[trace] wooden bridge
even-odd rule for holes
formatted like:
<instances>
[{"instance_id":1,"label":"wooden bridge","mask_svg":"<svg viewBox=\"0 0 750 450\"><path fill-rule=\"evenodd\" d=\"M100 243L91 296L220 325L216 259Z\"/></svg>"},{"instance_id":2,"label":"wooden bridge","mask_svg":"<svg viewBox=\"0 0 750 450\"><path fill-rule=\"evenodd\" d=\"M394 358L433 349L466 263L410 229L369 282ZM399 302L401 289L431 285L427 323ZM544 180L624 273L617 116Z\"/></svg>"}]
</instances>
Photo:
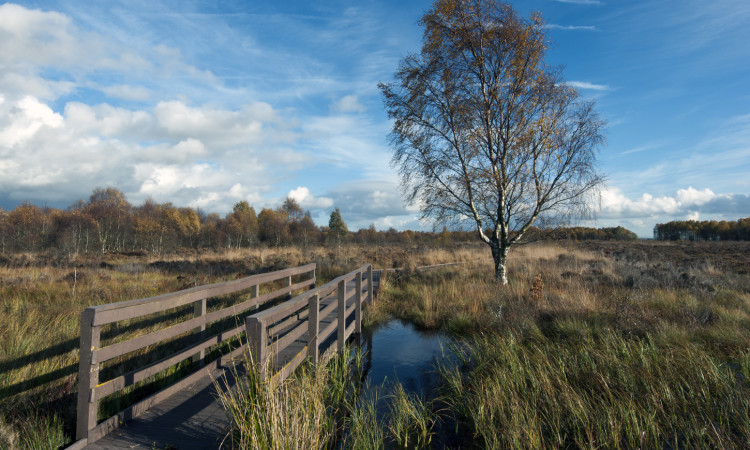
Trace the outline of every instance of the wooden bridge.
<instances>
[{"instance_id":1,"label":"wooden bridge","mask_svg":"<svg viewBox=\"0 0 750 450\"><path fill-rule=\"evenodd\" d=\"M374 299L380 273L369 264L316 288L316 264L251 276L228 282L197 287L169 294L87 308L82 314L76 441L70 448L219 448L228 426L228 418L218 403L213 380L226 375L228 389L234 384L229 367L249 348L255 367L246 369L261 371L271 378L284 380L308 357L314 364L342 347L352 334L361 332L363 304ZM158 383L161 389L121 410L115 407L124 396L133 395ZM161 355L157 361L141 362L150 355ZM110 417L100 420L101 410L111 411Z\"/></svg>"}]
</instances>

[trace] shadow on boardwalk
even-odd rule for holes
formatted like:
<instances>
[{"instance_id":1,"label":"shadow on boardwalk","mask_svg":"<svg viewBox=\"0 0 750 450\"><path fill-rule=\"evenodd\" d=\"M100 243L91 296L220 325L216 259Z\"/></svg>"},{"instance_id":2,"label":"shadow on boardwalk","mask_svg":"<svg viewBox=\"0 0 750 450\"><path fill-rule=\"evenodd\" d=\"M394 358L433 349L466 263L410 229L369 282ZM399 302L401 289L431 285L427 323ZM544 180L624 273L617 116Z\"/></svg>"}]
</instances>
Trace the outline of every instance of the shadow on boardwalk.
<instances>
[{"instance_id":1,"label":"shadow on boardwalk","mask_svg":"<svg viewBox=\"0 0 750 450\"><path fill-rule=\"evenodd\" d=\"M206 449L231 448L230 438L224 442L230 423L225 411L217 400L216 388L210 377L203 377L193 385L177 393L166 400L154 406L138 417L131 420L98 441L85 447L87 449L130 449L137 448L160 449ZM236 383L231 370L227 367L212 372L213 379L217 379L224 374L231 389Z\"/></svg>"}]
</instances>

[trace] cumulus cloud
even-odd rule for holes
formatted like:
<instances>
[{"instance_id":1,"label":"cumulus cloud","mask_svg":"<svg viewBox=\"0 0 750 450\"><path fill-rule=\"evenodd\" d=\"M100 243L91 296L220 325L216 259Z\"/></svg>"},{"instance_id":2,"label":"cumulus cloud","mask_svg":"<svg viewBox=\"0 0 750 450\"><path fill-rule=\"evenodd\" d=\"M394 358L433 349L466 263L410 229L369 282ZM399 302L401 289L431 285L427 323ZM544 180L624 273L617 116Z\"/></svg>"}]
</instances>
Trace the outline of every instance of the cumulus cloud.
<instances>
[{"instance_id":1,"label":"cumulus cloud","mask_svg":"<svg viewBox=\"0 0 750 450\"><path fill-rule=\"evenodd\" d=\"M322 209L327 209L332 207L334 203L333 199L324 196L318 197L313 196L309 189L306 187L297 187L296 189L292 190L288 193L287 197L294 199L303 209L315 210Z\"/></svg>"},{"instance_id":2,"label":"cumulus cloud","mask_svg":"<svg viewBox=\"0 0 750 450\"><path fill-rule=\"evenodd\" d=\"M601 192L601 212L599 217L607 219L618 219L651 218L665 221L685 218L703 214L720 215L731 218L750 214L750 196L742 194L717 194L708 188L699 190L692 187L677 190L673 196L655 196L645 193L635 200L630 199L618 188L608 187Z\"/></svg>"}]
</instances>

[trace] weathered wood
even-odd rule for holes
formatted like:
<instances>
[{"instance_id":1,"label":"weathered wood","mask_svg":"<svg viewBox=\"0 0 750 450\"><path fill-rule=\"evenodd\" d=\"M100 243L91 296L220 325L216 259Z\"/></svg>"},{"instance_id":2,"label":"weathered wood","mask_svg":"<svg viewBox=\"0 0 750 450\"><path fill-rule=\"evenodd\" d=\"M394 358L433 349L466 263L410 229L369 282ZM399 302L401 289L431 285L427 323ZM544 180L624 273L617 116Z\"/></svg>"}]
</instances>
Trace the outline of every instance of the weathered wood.
<instances>
[{"instance_id":1,"label":"weathered wood","mask_svg":"<svg viewBox=\"0 0 750 450\"><path fill-rule=\"evenodd\" d=\"M264 377L272 374L266 374L271 359L285 352L273 370L277 380L285 380L308 357L315 363L328 358L336 351L341 352L347 339L354 333L361 333L362 321L362 303L373 300L373 268L369 264L264 311L260 311L246 318L244 325L208 338L146 367L140 368L97 386L99 374L88 390L88 403L94 403L94 426L86 434L95 440L128 418L134 417L182 387L187 380L193 380L205 375L210 368L236 357L245 350L239 348L209 363L203 368L156 394L96 426L96 407L99 399L156 374L171 366L191 357L202 359L206 349L241 333L245 329L251 361ZM315 286L315 264L209 286L205 289L192 288L166 298L171 306L160 309L150 303L156 298L127 302L126 308L94 309L91 318L92 329L110 319L106 314L114 314L129 319L149 314L135 314L131 308L139 301L150 311L158 312L193 302L193 318L171 327L101 349L94 345L86 362L97 366L101 362L189 332L205 334L206 325L217 320L241 313L272 298L291 294L294 290ZM221 294L231 286L250 290L250 299L242 303L206 314L205 307L206 298ZM259 295L260 278L267 280L282 280L283 287L267 294ZM338 332L332 345L321 355L320 344L333 334L334 329ZM293 284L293 275L308 273L312 277ZM191 296L196 292L213 294L200 298ZM353 313L354 317L349 326L345 325ZM271 344L269 336L279 336ZM366 292L363 285L366 277L367 281ZM326 324L321 333L321 322ZM254 277L253 284L246 281Z\"/></svg>"},{"instance_id":2,"label":"weathered wood","mask_svg":"<svg viewBox=\"0 0 750 450\"><path fill-rule=\"evenodd\" d=\"M358 271L358 275L356 279L355 306L355 331L357 334L361 334L362 328L362 277L363 273Z\"/></svg>"},{"instance_id":3,"label":"weathered wood","mask_svg":"<svg viewBox=\"0 0 750 450\"><path fill-rule=\"evenodd\" d=\"M354 332L356 324L357 323L353 322L346 328L344 335L344 339L346 342L353 332Z\"/></svg>"},{"instance_id":4,"label":"weathered wood","mask_svg":"<svg viewBox=\"0 0 750 450\"><path fill-rule=\"evenodd\" d=\"M347 283L346 279L342 279L338 285L338 334L337 338L338 344L338 352L343 353L345 341L345 325L346 317L344 313L346 310L346 289Z\"/></svg>"},{"instance_id":5,"label":"weathered wood","mask_svg":"<svg viewBox=\"0 0 750 450\"><path fill-rule=\"evenodd\" d=\"M256 275L237 280L192 288L185 290L147 298L96 306L92 307L97 311L93 325L100 325L139 317L186 305L199 300L237 292L248 288L252 286L283 279L290 276L305 273L314 273L315 263L296 268ZM307 286L314 279L309 279L299 283L301 287Z\"/></svg>"},{"instance_id":6,"label":"weathered wood","mask_svg":"<svg viewBox=\"0 0 750 450\"><path fill-rule=\"evenodd\" d=\"M95 352L92 356L92 362L100 363L108 360L167 340L176 337L202 325L226 318L233 315L241 313L248 309L258 301L263 301L286 294L290 288L286 287L247 301L238 305L232 306L203 315L145 335L105 347ZM290 289L296 289L298 285L294 285ZM302 286L303 282L298 284Z\"/></svg>"},{"instance_id":7,"label":"weathered wood","mask_svg":"<svg viewBox=\"0 0 750 450\"><path fill-rule=\"evenodd\" d=\"M99 365L91 362L91 357L94 351L99 347L101 326L92 326L95 312L92 308L87 308L82 314L80 328L81 332L80 345L80 359L79 363L76 435L77 440L86 439L90 440L90 430L96 426L97 418L98 403L91 398L91 390L96 387L99 381Z\"/></svg>"},{"instance_id":8,"label":"weathered wood","mask_svg":"<svg viewBox=\"0 0 750 450\"><path fill-rule=\"evenodd\" d=\"M323 318L327 317L330 314L337 308L338 308L338 303L336 298L336 301L332 301L331 303L324 307L322 311L320 313L320 317Z\"/></svg>"},{"instance_id":9,"label":"weathered wood","mask_svg":"<svg viewBox=\"0 0 750 450\"><path fill-rule=\"evenodd\" d=\"M301 323L291 330L285 335L281 338L275 341L269 345L269 348L273 348L276 355L290 344L298 339L307 332L308 327L303 323Z\"/></svg>"},{"instance_id":10,"label":"weathered wood","mask_svg":"<svg viewBox=\"0 0 750 450\"><path fill-rule=\"evenodd\" d=\"M292 374L295 369L302 363L307 355L307 348L304 348L299 352L286 364L274 375L276 377L278 382L284 381L288 376Z\"/></svg>"},{"instance_id":11,"label":"weathered wood","mask_svg":"<svg viewBox=\"0 0 750 450\"><path fill-rule=\"evenodd\" d=\"M95 387L94 392L94 399L99 400L113 393L123 389L158 373L182 361L191 357L198 349L202 352L207 348L228 340L244 331L244 325L230 330L227 330L212 336L206 340L190 347L169 357L153 363L145 367L131 371L113 379L107 381Z\"/></svg>"},{"instance_id":12,"label":"weathered wood","mask_svg":"<svg viewBox=\"0 0 750 450\"><path fill-rule=\"evenodd\" d=\"M205 316L206 312L206 299L202 299L194 303L194 317L201 317ZM192 359L193 363L201 365L204 363L205 352L202 348L199 352L193 355ZM206 329L206 325L204 321L202 324L192 330L194 334L199 334L201 338L202 338Z\"/></svg>"},{"instance_id":13,"label":"weathered wood","mask_svg":"<svg viewBox=\"0 0 750 450\"><path fill-rule=\"evenodd\" d=\"M246 334L252 362L255 366L255 370L264 375L267 364L267 340L266 323L261 319L254 315L246 318Z\"/></svg>"},{"instance_id":14,"label":"weathered wood","mask_svg":"<svg viewBox=\"0 0 750 450\"><path fill-rule=\"evenodd\" d=\"M218 359L211 364L207 364L205 368L199 370L181 379L177 382L163 389L141 401L129 407L92 428L89 432L88 443L90 444L98 440L127 421L142 414L154 405L169 397L178 391L192 384L202 378L206 377L208 368L213 367Z\"/></svg>"},{"instance_id":15,"label":"weathered wood","mask_svg":"<svg viewBox=\"0 0 750 450\"><path fill-rule=\"evenodd\" d=\"M338 326L338 322L339 321L335 320L330 323L320 332L319 337L319 342L322 342L330 336L333 332L337 330Z\"/></svg>"},{"instance_id":16,"label":"weathered wood","mask_svg":"<svg viewBox=\"0 0 750 450\"><path fill-rule=\"evenodd\" d=\"M368 287L368 297L367 301L373 304L374 296L373 272L373 270L372 265L368 265L367 271Z\"/></svg>"},{"instance_id":17,"label":"weathered wood","mask_svg":"<svg viewBox=\"0 0 750 450\"><path fill-rule=\"evenodd\" d=\"M314 294L309 300L308 331L308 356L316 367L318 366L319 348L318 334L319 332L319 313L320 299L318 294Z\"/></svg>"},{"instance_id":18,"label":"weathered wood","mask_svg":"<svg viewBox=\"0 0 750 450\"><path fill-rule=\"evenodd\" d=\"M276 324L268 327L268 332L269 336L274 336L274 335L288 331L289 326L294 324L297 322L305 320L308 316L309 313L307 309L296 313Z\"/></svg>"}]
</instances>

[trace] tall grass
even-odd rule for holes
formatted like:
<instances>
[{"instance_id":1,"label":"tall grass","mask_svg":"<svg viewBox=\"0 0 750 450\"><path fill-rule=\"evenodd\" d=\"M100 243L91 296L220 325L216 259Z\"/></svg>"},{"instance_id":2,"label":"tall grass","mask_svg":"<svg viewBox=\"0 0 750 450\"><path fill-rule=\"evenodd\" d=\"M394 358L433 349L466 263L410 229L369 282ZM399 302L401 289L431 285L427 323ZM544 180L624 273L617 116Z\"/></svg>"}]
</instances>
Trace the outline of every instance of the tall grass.
<instances>
[{"instance_id":1,"label":"tall grass","mask_svg":"<svg viewBox=\"0 0 750 450\"><path fill-rule=\"evenodd\" d=\"M718 270L714 264L649 259L645 257L611 258L598 253L553 246L528 246L511 255L508 287L497 286L489 266L478 265L402 275L385 284L375 308L423 327L445 329L460 341L455 350L463 357L459 364L444 363L440 369L448 411L475 445L490 448L558 448L562 447L649 448L747 448L750 444L750 377L750 279L747 274Z\"/></svg>"},{"instance_id":2,"label":"tall grass","mask_svg":"<svg viewBox=\"0 0 750 450\"><path fill-rule=\"evenodd\" d=\"M463 371L456 370L455 366L443 366L442 371L451 410L471 423L471 432L488 448L558 448L562 447L653 448L747 448L750 444L750 389L737 374L734 368L691 344L680 347L663 347L650 337L630 339L610 330L592 331L579 322L575 327L580 335L562 338L524 337L512 332L474 337L463 349Z\"/></svg>"},{"instance_id":3,"label":"tall grass","mask_svg":"<svg viewBox=\"0 0 750 450\"><path fill-rule=\"evenodd\" d=\"M226 379L217 381L221 401L231 420L231 430L227 438L236 448L273 449L344 448L365 449L392 448L428 448L432 440L436 417L431 405L413 394L407 393L400 384L393 385L392 392L381 397L380 390L373 390L371 395L362 396L364 356L361 350L353 351L347 348L343 354L332 357L327 363L314 367L310 365L303 366L293 376L281 383L260 376L258 371L241 372L235 369L233 375L239 381L234 389L222 389ZM251 367L252 362L247 356L243 366Z\"/></svg>"}]
</instances>

